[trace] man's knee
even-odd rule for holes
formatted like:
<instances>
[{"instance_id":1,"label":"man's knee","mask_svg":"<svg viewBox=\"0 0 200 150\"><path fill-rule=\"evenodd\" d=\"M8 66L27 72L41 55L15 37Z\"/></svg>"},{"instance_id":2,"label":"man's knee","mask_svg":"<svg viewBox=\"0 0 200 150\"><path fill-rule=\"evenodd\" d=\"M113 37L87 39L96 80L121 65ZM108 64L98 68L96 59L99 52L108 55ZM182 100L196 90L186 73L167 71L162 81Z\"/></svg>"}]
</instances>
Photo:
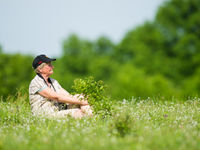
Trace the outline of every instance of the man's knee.
<instances>
[{"instance_id":1,"label":"man's knee","mask_svg":"<svg viewBox=\"0 0 200 150\"><path fill-rule=\"evenodd\" d=\"M72 117L77 118L82 118L83 116L83 114L81 110L80 109L76 110L73 114Z\"/></svg>"}]
</instances>

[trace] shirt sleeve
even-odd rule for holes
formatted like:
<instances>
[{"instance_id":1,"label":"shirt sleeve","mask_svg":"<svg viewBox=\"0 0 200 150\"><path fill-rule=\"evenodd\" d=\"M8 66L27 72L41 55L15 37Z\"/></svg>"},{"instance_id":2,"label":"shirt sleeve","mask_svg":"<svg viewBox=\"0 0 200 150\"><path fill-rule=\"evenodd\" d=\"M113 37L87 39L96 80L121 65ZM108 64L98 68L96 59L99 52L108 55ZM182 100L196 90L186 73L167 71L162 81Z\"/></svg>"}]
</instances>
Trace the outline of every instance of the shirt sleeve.
<instances>
[{"instance_id":1,"label":"shirt sleeve","mask_svg":"<svg viewBox=\"0 0 200 150\"><path fill-rule=\"evenodd\" d=\"M42 82L39 80L33 80L30 84L29 89L29 93L32 94L37 94L35 93L40 92L46 88L47 88L47 85L43 82Z\"/></svg>"}]
</instances>

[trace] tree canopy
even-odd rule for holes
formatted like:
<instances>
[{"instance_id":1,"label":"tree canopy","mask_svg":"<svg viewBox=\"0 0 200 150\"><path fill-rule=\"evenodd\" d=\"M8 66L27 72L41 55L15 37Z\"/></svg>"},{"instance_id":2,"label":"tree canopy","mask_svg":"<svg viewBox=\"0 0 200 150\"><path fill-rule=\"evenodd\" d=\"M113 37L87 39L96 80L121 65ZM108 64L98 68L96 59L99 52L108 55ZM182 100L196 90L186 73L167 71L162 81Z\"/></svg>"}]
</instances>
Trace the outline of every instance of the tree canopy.
<instances>
[{"instance_id":1,"label":"tree canopy","mask_svg":"<svg viewBox=\"0 0 200 150\"><path fill-rule=\"evenodd\" d=\"M200 4L199 0L167 0L159 8L154 20L147 22L127 32L120 42L116 44L106 36L102 36L93 41L82 38L75 34L72 34L65 39L62 45L63 49L62 56L58 58L54 65L55 69L54 77L60 82L63 87L70 91L74 79L92 76L97 80L103 80L108 86L108 92L117 99L130 98L133 96L141 97L156 96L185 96L198 95L200 87L199 81L200 65ZM0 84L1 82L0 93L3 97L16 93L18 88L23 86L27 87L34 74L31 65L34 56L21 55L19 54L5 54L0 46Z\"/></svg>"}]
</instances>

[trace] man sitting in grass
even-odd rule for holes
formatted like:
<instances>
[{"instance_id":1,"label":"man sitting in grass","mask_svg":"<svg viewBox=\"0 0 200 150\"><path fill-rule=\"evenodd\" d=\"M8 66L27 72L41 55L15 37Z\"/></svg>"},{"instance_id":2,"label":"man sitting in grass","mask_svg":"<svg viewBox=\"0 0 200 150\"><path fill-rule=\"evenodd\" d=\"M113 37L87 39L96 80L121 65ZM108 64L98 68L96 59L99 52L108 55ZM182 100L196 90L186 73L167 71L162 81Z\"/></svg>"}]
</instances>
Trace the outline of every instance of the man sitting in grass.
<instances>
[{"instance_id":1,"label":"man sitting in grass","mask_svg":"<svg viewBox=\"0 0 200 150\"><path fill-rule=\"evenodd\" d=\"M57 118L70 116L74 118L81 118L85 116L92 116L92 111L87 101L84 97L83 95L76 95L74 96L70 94L64 89L60 85L57 80L51 78L49 77L53 74L53 70L54 66L50 62L57 60L55 59L51 59L44 55L38 55L33 61L32 65L36 73L36 76L32 80L29 86L29 98L31 106L32 112L35 115L41 115L47 117L57 117ZM74 107L70 107L74 105L78 105L80 107L72 108Z\"/></svg>"}]
</instances>

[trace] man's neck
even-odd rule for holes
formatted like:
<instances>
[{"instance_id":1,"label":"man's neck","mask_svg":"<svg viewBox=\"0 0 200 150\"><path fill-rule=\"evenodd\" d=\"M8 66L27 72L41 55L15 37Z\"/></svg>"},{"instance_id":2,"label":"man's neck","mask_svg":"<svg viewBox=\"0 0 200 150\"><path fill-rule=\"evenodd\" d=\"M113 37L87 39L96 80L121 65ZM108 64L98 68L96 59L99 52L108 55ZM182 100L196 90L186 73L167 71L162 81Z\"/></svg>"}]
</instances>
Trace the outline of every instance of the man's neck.
<instances>
[{"instance_id":1,"label":"man's neck","mask_svg":"<svg viewBox=\"0 0 200 150\"><path fill-rule=\"evenodd\" d=\"M41 74L41 75L48 84L48 80L49 76L45 75L46 74Z\"/></svg>"}]
</instances>

